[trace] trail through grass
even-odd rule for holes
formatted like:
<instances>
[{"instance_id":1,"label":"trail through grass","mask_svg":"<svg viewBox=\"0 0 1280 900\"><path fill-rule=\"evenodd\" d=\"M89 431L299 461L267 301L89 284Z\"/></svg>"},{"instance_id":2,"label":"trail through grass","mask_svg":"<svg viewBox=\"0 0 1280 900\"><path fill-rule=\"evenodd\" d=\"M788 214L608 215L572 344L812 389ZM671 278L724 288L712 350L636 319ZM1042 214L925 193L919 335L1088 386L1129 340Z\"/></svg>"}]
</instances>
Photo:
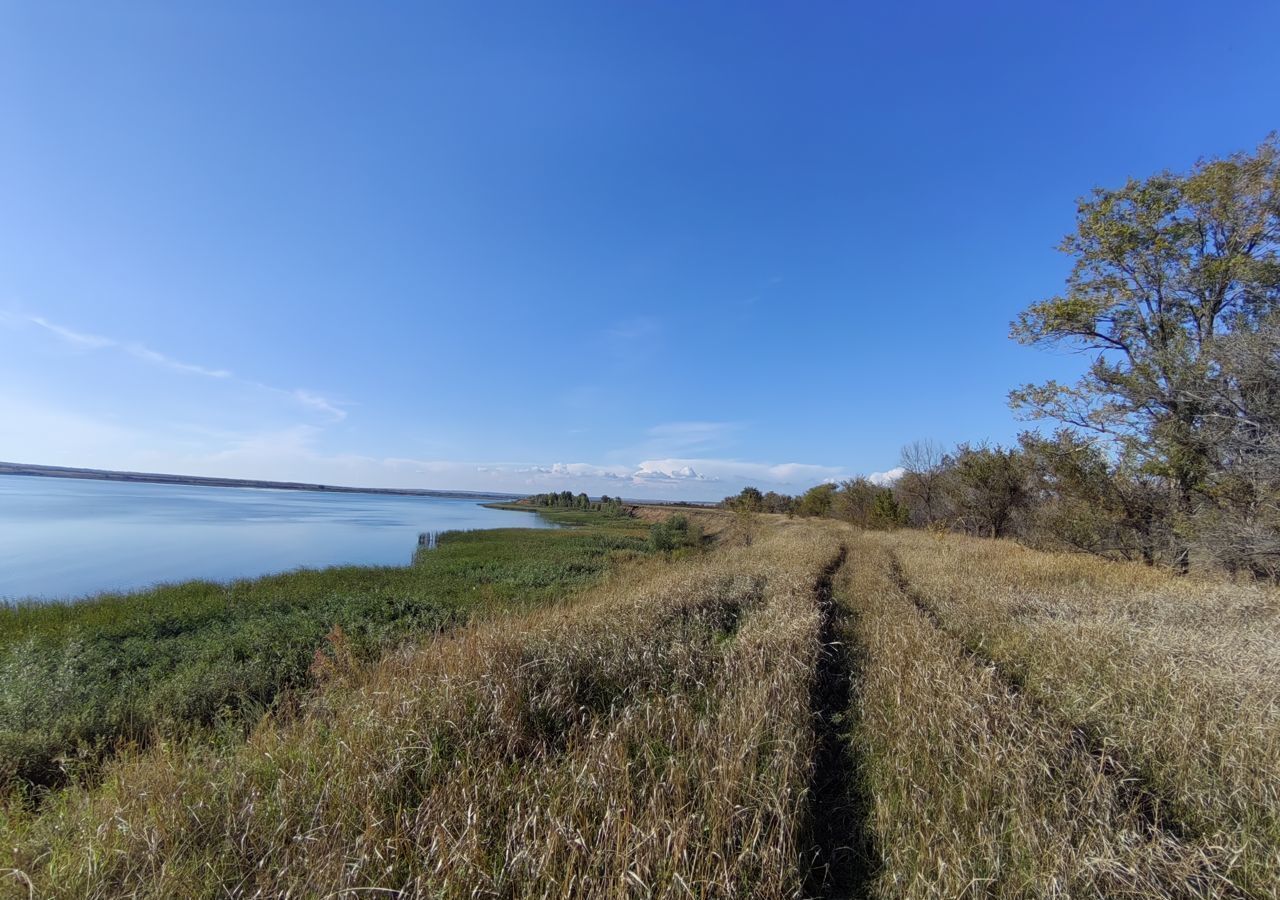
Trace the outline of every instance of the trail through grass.
<instances>
[{"instance_id":1,"label":"trail through grass","mask_svg":"<svg viewBox=\"0 0 1280 900\"><path fill-rule=\"evenodd\" d=\"M1274 896L1280 884L1280 607L1275 590L1220 581L1182 579L1135 565L1108 564L1082 557L1027 552L1007 543L956 539L943 544L921 535L905 534L888 539L913 590L947 630L970 650L990 662L1060 721L1077 728L1094 750L1124 764L1164 817L1177 823L1194 843L1213 849L1218 872L1241 890L1256 896Z\"/></svg>"},{"instance_id":2,"label":"trail through grass","mask_svg":"<svg viewBox=\"0 0 1280 900\"><path fill-rule=\"evenodd\" d=\"M153 726L154 744L126 747L102 766L101 778L51 793L44 803L0 806L0 839L14 871L0 886L48 897L286 896L912 898L990 897L1269 898L1280 896L1280 724L1280 591L1171 578L1149 570L1023 550L1005 542L857 531L827 520L738 519L699 510L703 540L673 552L641 553L657 510L636 520L555 532L492 533L451 538L412 569L352 573L377 598L420 597L417 616L378 617L379 604L353 606L366 630L330 631L333 608L307 600L310 655L298 659L306 686L264 713L243 707L237 738L221 742ZM277 589L341 582L340 570L259 582L234 622L247 628L254 610L289 612ZM77 624L52 610L0 652L44 635L69 646ZM236 631L256 653L278 645L271 616L262 632ZM111 600L81 614L111 626ZM166 646L159 627L137 646ZM148 618L132 610L123 620L139 630ZM209 623L225 601L209 598Z\"/></svg>"},{"instance_id":3,"label":"trail through grass","mask_svg":"<svg viewBox=\"0 0 1280 900\"><path fill-rule=\"evenodd\" d=\"M377 666L335 673L327 687L291 717L267 717L243 745L228 751L197 744L163 745L116 760L98 790L64 792L37 816L11 816L0 836L15 852L15 868L44 896L320 896L341 892L400 892L414 896L796 896L807 872L805 829L814 747L808 700L820 650L821 618L814 589L840 550L835 537L821 527L794 525L750 546L668 562L660 557L593 590L575 603L472 626L387 657Z\"/></svg>"}]
</instances>

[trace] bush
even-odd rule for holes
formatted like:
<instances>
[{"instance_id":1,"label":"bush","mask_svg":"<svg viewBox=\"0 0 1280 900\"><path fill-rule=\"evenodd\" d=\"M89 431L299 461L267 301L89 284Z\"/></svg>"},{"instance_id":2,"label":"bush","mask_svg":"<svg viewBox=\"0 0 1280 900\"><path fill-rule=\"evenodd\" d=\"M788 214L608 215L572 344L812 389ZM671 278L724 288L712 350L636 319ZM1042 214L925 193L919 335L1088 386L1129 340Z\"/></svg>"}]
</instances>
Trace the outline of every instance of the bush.
<instances>
[{"instance_id":1,"label":"bush","mask_svg":"<svg viewBox=\"0 0 1280 900\"><path fill-rule=\"evenodd\" d=\"M679 514L673 514L664 522L654 524L650 529L649 544L650 549L656 552L671 552L680 548L701 546L703 539L703 532L701 526L689 522L686 516Z\"/></svg>"}]
</instances>

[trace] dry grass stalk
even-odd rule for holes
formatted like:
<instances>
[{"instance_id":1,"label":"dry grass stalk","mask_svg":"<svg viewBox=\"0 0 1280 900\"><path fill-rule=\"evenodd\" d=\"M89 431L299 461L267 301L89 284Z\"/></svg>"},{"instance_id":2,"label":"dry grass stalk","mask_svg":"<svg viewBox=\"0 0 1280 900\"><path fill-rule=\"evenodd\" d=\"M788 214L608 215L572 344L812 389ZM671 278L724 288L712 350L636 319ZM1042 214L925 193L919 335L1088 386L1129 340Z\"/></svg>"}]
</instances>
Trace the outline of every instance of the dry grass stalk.
<instances>
[{"instance_id":1,"label":"dry grass stalk","mask_svg":"<svg viewBox=\"0 0 1280 900\"><path fill-rule=\"evenodd\" d=\"M990 660L1061 721L1076 726L1134 771L1193 842L1212 850L1221 872L1241 891L1260 898L1280 895L1280 602L1280 592L1255 585L1177 577L1137 565L1109 563L1082 556L1030 552L1007 543L957 538L942 543L919 534L902 534L873 538L896 554L911 588L967 647Z\"/></svg>"},{"instance_id":2,"label":"dry grass stalk","mask_svg":"<svg viewBox=\"0 0 1280 900\"><path fill-rule=\"evenodd\" d=\"M195 746L164 746L117 761L98 791L66 791L34 820L11 810L0 836L40 896L322 896L399 891L418 896L794 896L803 877L799 847L812 747L807 701L817 650L813 580L836 553L836 537L818 526L780 527L752 548L711 554L596 589L576 603L479 625L390 658L347 680L335 680L288 721L266 719L245 744L228 752Z\"/></svg>"},{"instance_id":3,"label":"dry grass stalk","mask_svg":"<svg viewBox=\"0 0 1280 900\"><path fill-rule=\"evenodd\" d=\"M869 822L882 861L875 892L880 897L939 898L954 897L1231 896L1230 886L1217 875L1213 851L1182 843L1128 788L1124 772L1090 752L1077 733L1053 719L990 668L978 665L957 640L937 628L901 591L892 577L884 540L865 535L851 549L851 563L837 589L852 611L849 638L859 646L862 693L855 705L853 747L858 755L871 808Z\"/></svg>"}]
</instances>

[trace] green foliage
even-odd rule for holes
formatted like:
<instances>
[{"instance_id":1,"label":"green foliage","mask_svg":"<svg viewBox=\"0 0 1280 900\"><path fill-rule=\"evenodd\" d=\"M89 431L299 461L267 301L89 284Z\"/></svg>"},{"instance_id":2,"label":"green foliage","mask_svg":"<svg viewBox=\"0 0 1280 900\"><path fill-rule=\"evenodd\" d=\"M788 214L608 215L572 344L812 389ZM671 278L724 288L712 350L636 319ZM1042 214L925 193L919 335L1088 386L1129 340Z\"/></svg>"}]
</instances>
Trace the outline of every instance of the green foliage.
<instances>
[{"instance_id":1,"label":"green foliage","mask_svg":"<svg viewBox=\"0 0 1280 900\"><path fill-rule=\"evenodd\" d=\"M836 495L836 485L825 483L807 490L799 499L796 505L796 513L801 516L812 517L826 516L831 513Z\"/></svg>"},{"instance_id":2,"label":"green foliage","mask_svg":"<svg viewBox=\"0 0 1280 900\"><path fill-rule=\"evenodd\" d=\"M129 595L107 595L73 604L24 604L0 609L0 785L14 780L53 785L67 776L62 756L80 757L90 763L122 741L147 741L156 733L173 735L217 725L248 726L287 689L304 686L318 647L336 624L357 658L368 659L406 637L454 626L483 608L533 605L598 578L614 553L643 551L647 544L633 533L597 530L501 530L444 534L437 549L419 552L413 565L405 567L345 567L300 571L231 583L187 582Z\"/></svg>"},{"instance_id":3,"label":"green foliage","mask_svg":"<svg viewBox=\"0 0 1280 900\"><path fill-rule=\"evenodd\" d=\"M1212 357L1216 340L1223 335L1255 331L1280 305L1280 146L1274 134L1253 153L1197 163L1187 174L1163 173L1113 189L1097 189L1079 204L1075 231L1062 240L1061 249L1076 261L1064 294L1030 305L1011 326L1011 335L1022 343L1071 346L1097 352L1090 366L1076 385L1026 385L1010 394L1011 404L1028 415L1107 435L1129 464L1168 480L1177 498L1181 518L1190 515L1197 495L1223 465L1213 433L1225 410L1214 399L1224 394L1224 376Z\"/></svg>"},{"instance_id":4,"label":"green foliage","mask_svg":"<svg viewBox=\"0 0 1280 900\"><path fill-rule=\"evenodd\" d=\"M862 528L879 529L892 529L907 524L908 511L905 505L899 503L891 489L877 485L863 476L842 482L832 496L830 515Z\"/></svg>"},{"instance_id":5,"label":"green foliage","mask_svg":"<svg viewBox=\"0 0 1280 900\"><path fill-rule=\"evenodd\" d=\"M727 497L721 503L722 507L740 512L753 513L760 512L793 515L797 504L796 498L773 491L761 493L758 488L747 486L739 494Z\"/></svg>"},{"instance_id":6,"label":"green foliage","mask_svg":"<svg viewBox=\"0 0 1280 900\"><path fill-rule=\"evenodd\" d=\"M908 511L906 507L898 503L892 490L883 487L877 493L871 510L870 523L872 528L889 529L901 527L907 524L908 518Z\"/></svg>"},{"instance_id":7,"label":"green foliage","mask_svg":"<svg viewBox=\"0 0 1280 900\"><path fill-rule=\"evenodd\" d=\"M612 498L604 494L599 501L591 501L588 495L584 493L574 494L568 490L557 493L537 494L526 498L525 502L541 509L568 509L582 511L597 511L613 516L625 516L630 514L630 508L624 504L621 498Z\"/></svg>"},{"instance_id":8,"label":"green foliage","mask_svg":"<svg viewBox=\"0 0 1280 900\"><path fill-rule=\"evenodd\" d=\"M687 547L699 547L703 542L703 530L697 523L690 523L687 517L681 514L672 514L665 522L656 523L651 526L648 547L655 552L670 552Z\"/></svg>"},{"instance_id":9,"label":"green foliage","mask_svg":"<svg viewBox=\"0 0 1280 900\"><path fill-rule=\"evenodd\" d=\"M1010 535L1017 516L1027 505L1030 499L1027 483L1027 472L1024 457L1015 449L1006 450L1000 447L972 447L962 444L955 453L948 488L960 522L971 532L998 538Z\"/></svg>"}]
</instances>

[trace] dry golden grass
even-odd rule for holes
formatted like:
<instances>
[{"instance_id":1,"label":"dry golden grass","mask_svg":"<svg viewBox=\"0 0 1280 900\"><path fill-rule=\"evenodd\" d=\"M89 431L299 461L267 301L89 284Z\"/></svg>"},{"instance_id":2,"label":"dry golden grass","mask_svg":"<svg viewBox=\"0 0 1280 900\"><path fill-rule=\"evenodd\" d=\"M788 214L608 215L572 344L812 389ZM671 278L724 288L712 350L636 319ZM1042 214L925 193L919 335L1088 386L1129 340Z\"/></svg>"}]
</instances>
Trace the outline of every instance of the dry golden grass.
<instances>
[{"instance_id":1,"label":"dry golden grass","mask_svg":"<svg viewBox=\"0 0 1280 900\"><path fill-rule=\"evenodd\" d=\"M684 516L690 523L699 527L706 536L715 537L733 526L734 516L728 511L714 508L659 506L639 506L634 508L633 514L636 519L651 524L664 522L674 515Z\"/></svg>"},{"instance_id":2,"label":"dry golden grass","mask_svg":"<svg viewBox=\"0 0 1280 900\"><path fill-rule=\"evenodd\" d=\"M241 747L221 752L197 746L158 748L116 761L100 789L64 792L35 818L11 810L0 837L15 852L9 888L42 896L358 896L403 892L417 896L796 896L805 874L804 814L812 751L809 699L821 617L814 601L814 580L837 553L837 539L828 528L798 525L779 528L751 547L694 557L595 589L576 603L477 626L393 656L367 671L331 667L328 687L288 717L268 718Z\"/></svg>"},{"instance_id":3,"label":"dry golden grass","mask_svg":"<svg viewBox=\"0 0 1280 900\"><path fill-rule=\"evenodd\" d=\"M1059 722L1078 728L1094 745L1120 761L1187 840L1214 856L1216 870L1242 893L1262 897L1280 896L1280 592L1258 586L1182 578L1136 565L1120 565L1084 557L1030 552L1008 543L901 533L873 539L896 555L910 589L969 650L990 661Z\"/></svg>"},{"instance_id":4,"label":"dry golden grass","mask_svg":"<svg viewBox=\"0 0 1280 900\"><path fill-rule=\"evenodd\" d=\"M556 604L481 621L361 667L335 632L315 668L321 687L262 720L246 741L166 743L116 758L97 787L62 790L37 810L0 805L0 887L18 897L759 897L846 896L856 887L873 897L1278 897L1277 775L1280 771L1280 592L1255 587L1180 579L1138 567L1026 551L1006 543L908 533L859 534L834 522L707 514L725 523L713 550L631 559L595 588Z\"/></svg>"},{"instance_id":5,"label":"dry golden grass","mask_svg":"<svg viewBox=\"0 0 1280 900\"><path fill-rule=\"evenodd\" d=\"M1227 886L1215 874L1212 854L1182 842L1130 792L1123 770L1094 754L1073 730L1054 720L991 669L978 664L955 639L942 632L903 595L892 575L884 542L862 537L851 547L851 562L836 589L851 612L846 634L858 649L861 683L853 711L852 751L858 756L870 809L868 823L881 860L874 891L880 897L941 898L955 897L1220 896Z\"/></svg>"}]
</instances>

